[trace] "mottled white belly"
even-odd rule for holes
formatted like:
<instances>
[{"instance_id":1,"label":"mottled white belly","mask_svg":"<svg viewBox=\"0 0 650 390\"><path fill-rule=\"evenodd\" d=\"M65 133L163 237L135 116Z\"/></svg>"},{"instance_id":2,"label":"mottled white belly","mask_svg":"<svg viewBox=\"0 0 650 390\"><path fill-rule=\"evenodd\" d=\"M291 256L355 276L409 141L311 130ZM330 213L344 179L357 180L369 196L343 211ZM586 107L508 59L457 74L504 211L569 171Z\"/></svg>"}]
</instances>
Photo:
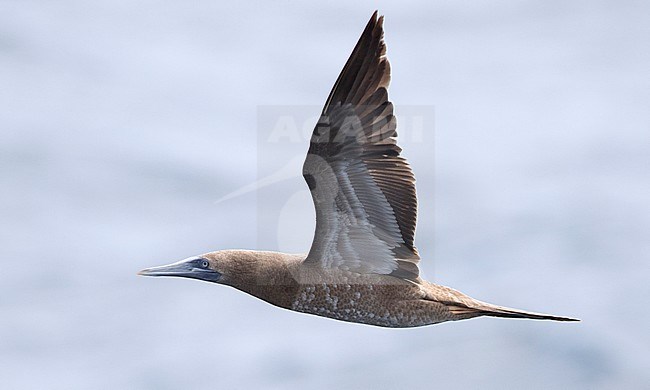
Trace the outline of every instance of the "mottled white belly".
<instances>
[{"instance_id":1,"label":"mottled white belly","mask_svg":"<svg viewBox=\"0 0 650 390\"><path fill-rule=\"evenodd\" d=\"M377 286L370 284L315 284L311 285L303 285L292 304L291 309L300 312L318 315L344 321L387 327L413 327L427 325L448 320L443 306L434 302L428 302L413 296L414 299L399 299L404 297L396 296L395 289L399 286ZM410 288L404 285L404 289Z\"/></svg>"}]
</instances>

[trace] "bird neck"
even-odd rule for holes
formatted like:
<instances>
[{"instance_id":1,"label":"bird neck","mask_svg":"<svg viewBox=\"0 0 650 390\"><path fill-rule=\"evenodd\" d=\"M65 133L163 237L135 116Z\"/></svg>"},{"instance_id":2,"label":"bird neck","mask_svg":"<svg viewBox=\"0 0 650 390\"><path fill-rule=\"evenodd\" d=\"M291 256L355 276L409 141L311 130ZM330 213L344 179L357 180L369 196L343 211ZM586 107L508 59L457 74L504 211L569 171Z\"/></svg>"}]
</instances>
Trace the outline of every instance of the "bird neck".
<instances>
[{"instance_id":1,"label":"bird neck","mask_svg":"<svg viewBox=\"0 0 650 390\"><path fill-rule=\"evenodd\" d=\"M305 256L292 255L276 252L248 251L235 251L229 257L231 266L228 273L228 277L224 283L272 304L286 308L291 306L299 285L294 277L295 271Z\"/></svg>"}]
</instances>

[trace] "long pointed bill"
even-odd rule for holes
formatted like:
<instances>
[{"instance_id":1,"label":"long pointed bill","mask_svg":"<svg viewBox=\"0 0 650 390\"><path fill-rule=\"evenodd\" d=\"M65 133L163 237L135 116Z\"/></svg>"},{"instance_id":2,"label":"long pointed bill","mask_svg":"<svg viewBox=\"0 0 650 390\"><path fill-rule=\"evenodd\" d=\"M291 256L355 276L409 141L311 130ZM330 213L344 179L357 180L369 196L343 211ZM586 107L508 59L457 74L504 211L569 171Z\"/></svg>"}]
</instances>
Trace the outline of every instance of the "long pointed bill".
<instances>
[{"instance_id":1,"label":"long pointed bill","mask_svg":"<svg viewBox=\"0 0 650 390\"><path fill-rule=\"evenodd\" d=\"M220 273L211 269L209 263L206 259L193 257L172 264L149 268L141 270L137 275L160 277L158 276L177 277L183 277L197 279L214 282L217 282L221 275Z\"/></svg>"}]
</instances>

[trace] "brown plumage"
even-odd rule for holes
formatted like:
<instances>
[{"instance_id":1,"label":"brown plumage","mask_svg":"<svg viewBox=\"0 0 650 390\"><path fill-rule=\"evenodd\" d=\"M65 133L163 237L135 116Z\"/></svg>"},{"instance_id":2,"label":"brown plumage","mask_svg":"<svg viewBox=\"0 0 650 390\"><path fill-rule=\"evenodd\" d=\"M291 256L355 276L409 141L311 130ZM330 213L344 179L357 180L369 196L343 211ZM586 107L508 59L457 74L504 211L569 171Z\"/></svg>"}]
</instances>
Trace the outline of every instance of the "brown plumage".
<instances>
[{"instance_id":1,"label":"brown plumage","mask_svg":"<svg viewBox=\"0 0 650 390\"><path fill-rule=\"evenodd\" d=\"M308 255L293 255L275 252L236 250L217 251L186 259L170 265L142 270L141 275L187 277L231 286L282 308L347 321L387 327L412 327L483 316L571 321L576 319L516 310L481 302L450 288L430 283L420 278L418 265L420 258L414 243L417 207L414 175L396 143L396 120L387 91L390 80L390 67L383 38L383 17L372 16L326 101L321 117L313 133L303 169L303 175L310 189L316 210L316 227L314 239Z\"/></svg>"}]
</instances>

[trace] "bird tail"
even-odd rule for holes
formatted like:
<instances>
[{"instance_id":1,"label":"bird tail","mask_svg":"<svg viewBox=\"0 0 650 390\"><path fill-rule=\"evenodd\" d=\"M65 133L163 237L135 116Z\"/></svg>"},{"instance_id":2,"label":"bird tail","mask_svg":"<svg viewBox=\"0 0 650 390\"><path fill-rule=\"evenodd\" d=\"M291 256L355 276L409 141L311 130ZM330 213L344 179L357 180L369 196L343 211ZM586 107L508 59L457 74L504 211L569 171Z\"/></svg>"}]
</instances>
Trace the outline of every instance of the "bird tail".
<instances>
[{"instance_id":1,"label":"bird tail","mask_svg":"<svg viewBox=\"0 0 650 390\"><path fill-rule=\"evenodd\" d=\"M477 305L467 306L455 304L447 306L450 311L461 319L464 318L470 318L480 316L487 316L504 318L527 319L543 320L564 321L580 321L579 319L533 312L526 311L499 306L477 301Z\"/></svg>"}]
</instances>

